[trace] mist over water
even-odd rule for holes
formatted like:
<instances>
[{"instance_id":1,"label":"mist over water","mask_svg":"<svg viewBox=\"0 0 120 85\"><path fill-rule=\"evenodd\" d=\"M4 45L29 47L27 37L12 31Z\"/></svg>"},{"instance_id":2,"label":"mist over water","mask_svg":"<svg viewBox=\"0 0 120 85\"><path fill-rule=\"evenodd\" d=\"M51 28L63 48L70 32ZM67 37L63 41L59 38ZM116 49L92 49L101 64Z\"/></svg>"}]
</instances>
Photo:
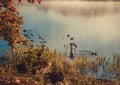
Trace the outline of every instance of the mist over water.
<instances>
[{"instance_id":1,"label":"mist over water","mask_svg":"<svg viewBox=\"0 0 120 85\"><path fill-rule=\"evenodd\" d=\"M119 54L120 52L120 3L104 2L97 3L87 2L73 2L75 3L68 1L70 2L59 2L51 1L45 2L43 1L41 5L34 4L36 5L32 6L34 5L24 5L18 8L20 12L23 16L25 20L23 27L23 29L32 29L33 33L33 34L38 35L36 34L41 34L41 36L45 38L47 42L49 47L53 49L56 49L63 52L65 50L64 45L65 44L69 46L69 44L70 40L65 36L68 34L69 34L76 39L73 41L78 45L78 49L89 50L98 52L99 55L111 56L114 52L115 53ZM36 44L38 43L37 38L34 38Z\"/></svg>"},{"instance_id":2,"label":"mist over water","mask_svg":"<svg viewBox=\"0 0 120 85\"><path fill-rule=\"evenodd\" d=\"M66 35L69 34L76 39L74 40L78 46L78 49L83 49L87 50L96 51L101 55L111 55L114 53L119 53L120 51L120 26L119 24L120 20L120 4L118 3L111 3L113 2L107 3L102 2L100 3L95 3L83 2L85 3L79 2L59 2L55 1L51 2L52 1L48 2L43 2L40 6L36 5L34 7L32 6L29 7L27 6L20 7L21 15L22 13L25 18L25 22L24 27L29 28L27 29L32 29L35 34L40 33L47 41L49 47L61 51L65 50L64 49L64 44L68 44L69 47L69 39L67 39Z\"/></svg>"},{"instance_id":3,"label":"mist over water","mask_svg":"<svg viewBox=\"0 0 120 85\"><path fill-rule=\"evenodd\" d=\"M113 14L120 13L120 4L119 2L115 3L117 2L91 2L93 1L89 2L85 1L84 2L80 1L45 1L39 6L40 5L36 5L37 9L43 10L45 12L53 11L63 15L66 16L78 16L91 17L91 16L95 17L97 14L97 16L101 16L107 14L111 15Z\"/></svg>"}]
</instances>

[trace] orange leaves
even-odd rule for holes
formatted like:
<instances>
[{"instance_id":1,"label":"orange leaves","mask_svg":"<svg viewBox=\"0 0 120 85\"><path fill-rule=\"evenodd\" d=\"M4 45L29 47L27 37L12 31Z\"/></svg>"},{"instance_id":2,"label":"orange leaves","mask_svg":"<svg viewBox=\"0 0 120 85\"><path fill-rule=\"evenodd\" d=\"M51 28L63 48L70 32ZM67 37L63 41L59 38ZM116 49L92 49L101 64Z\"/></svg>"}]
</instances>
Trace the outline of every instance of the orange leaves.
<instances>
[{"instance_id":1,"label":"orange leaves","mask_svg":"<svg viewBox=\"0 0 120 85\"><path fill-rule=\"evenodd\" d=\"M0 3L1 3L1 7L0 8L1 8L0 17L0 39L3 39L9 42L9 45L13 48L18 48L16 47L20 44L22 44L17 42L22 42L23 45L28 45L27 41L24 37L20 37L24 35L21 34L21 26L23 23L23 18L19 16L19 14L14 5L12 1L13 0L9 1L11 0L1 0ZM18 4L22 4L22 0L19 0Z\"/></svg>"},{"instance_id":2,"label":"orange leaves","mask_svg":"<svg viewBox=\"0 0 120 85\"><path fill-rule=\"evenodd\" d=\"M13 48L15 48L19 45L21 44L25 46L28 46L29 42L27 39L25 39L21 33L21 26L23 23L23 18L19 16L19 13L16 9L14 2L13 1L15 0L0 0L0 39L3 39L8 41L10 46ZM30 3L34 4L35 2L35 1L40 4L42 0L27 0L29 4ZM23 1L25 0L18 0L18 4L21 5L23 5Z\"/></svg>"},{"instance_id":3,"label":"orange leaves","mask_svg":"<svg viewBox=\"0 0 120 85\"><path fill-rule=\"evenodd\" d=\"M18 4L20 5L24 5L23 4L22 0L18 0ZM28 3L30 3L34 4L35 2L35 0L29 0L28 1ZM40 4L42 0L36 0L39 4Z\"/></svg>"},{"instance_id":4,"label":"orange leaves","mask_svg":"<svg viewBox=\"0 0 120 85\"><path fill-rule=\"evenodd\" d=\"M38 0L36 1L40 4L42 0Z\"/></svg>"},{"instance_id":5,"label":"orange leaves","mask_svg":"<svg viewBox=\"0 0 120 85\"><path fill-rule=\"evenodd\" d=\"M23 4L22 0L18 0L18 4L20 5L24 5Z\"/></svg>"},{"instance_id":6,"label":"orange leaves","mask_svg":"<svg viewBox=\"0 0 120 85\"><path fill-rule=\"evenodd\" d=\"M32 5L34 2L35 4L35 0L31 0Z\"/></svg>"},{"instance_id":7,"label":"orange leaves","mask_svg":"<svg viewBox=\"0 0 120 85\"><path fill-rule=\"evenodd\" d=\"M28 3L32 2L30 1L32 0L28 0Z\"/></svg>"},{"instance_id":8,"label":"orange leaves","mask_svg":"<svg viewBox=\"0 0 120 85\"><path fill-rule=\"evenodd\" d=\"M18 79L16 79L16 83L19 84L22 82Z\"/></svg>"}]
</instances>

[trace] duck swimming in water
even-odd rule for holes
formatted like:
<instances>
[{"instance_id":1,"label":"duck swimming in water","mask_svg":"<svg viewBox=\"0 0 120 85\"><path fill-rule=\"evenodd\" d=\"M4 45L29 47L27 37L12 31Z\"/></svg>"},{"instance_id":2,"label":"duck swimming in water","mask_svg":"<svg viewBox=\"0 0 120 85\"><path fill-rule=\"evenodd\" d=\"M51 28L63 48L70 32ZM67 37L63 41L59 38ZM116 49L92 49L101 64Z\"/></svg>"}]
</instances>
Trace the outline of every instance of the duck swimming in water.
<instances>
[{"instance_id":1,"label":"duck swimming in water","mask_svg":"<svg viewBox=\"0 0 120 85\"><path fill-rule=\"evenodd\" d=\"M70 59L74 59L75 57L75 55L76 51L78 51L79 53L79 57L82 53L84 55L97 56L97 52L94 52L87 50L76 50L77 47L78 46L74 43L70 43L70 57L69 55Z\"/></svg>"}]
</instances>

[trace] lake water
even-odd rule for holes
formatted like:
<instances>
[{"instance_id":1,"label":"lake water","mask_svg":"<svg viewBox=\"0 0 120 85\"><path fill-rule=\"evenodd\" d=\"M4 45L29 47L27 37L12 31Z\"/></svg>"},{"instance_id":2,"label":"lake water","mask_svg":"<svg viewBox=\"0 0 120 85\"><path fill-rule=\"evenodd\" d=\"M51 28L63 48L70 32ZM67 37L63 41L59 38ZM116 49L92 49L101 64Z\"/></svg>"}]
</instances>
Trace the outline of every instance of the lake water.
<instances>
[{"instance_id":1,"label":"lake water","mask_svg":"<svg viewBox=\"0 0 120 85\"><path fill-rule=\"evenodd\" d=\"M43 1L40 5L36 4L32 5L28 4L24 4L23 6L19 6L18 8L20 12L23 16L25 20L23 27L23 29L32 29L33 34L36 36L39 34L46 39L48 46L52 49L56 49L63 52L65 50L64 45L64 44L69 46L70 41L71 42L75 42L78 46L78 49L83 50L85 50L96 51L99 55L110 56L113 54L120 54L120 4L119 2L113 3L115 2L85 2L73 1L75 2L67 1ZM68 34L75 38L73 39L75 40L71 41L65 36ZM35 42L33 43L37 44L38 42L36 37L34 37ZM4 45L0 47L2 48Z\"/></svg>"}]
</instances>

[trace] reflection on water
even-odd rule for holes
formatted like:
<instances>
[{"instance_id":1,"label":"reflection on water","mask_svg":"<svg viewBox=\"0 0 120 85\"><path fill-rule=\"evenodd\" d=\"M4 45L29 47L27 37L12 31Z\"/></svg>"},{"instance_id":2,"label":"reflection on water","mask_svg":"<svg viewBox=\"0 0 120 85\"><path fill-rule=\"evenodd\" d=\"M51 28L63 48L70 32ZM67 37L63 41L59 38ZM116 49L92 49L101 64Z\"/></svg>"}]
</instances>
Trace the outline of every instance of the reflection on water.
<instances>
[{"instance_id":1,"label":"reflection on water","mask_svg":"<svg viewBox=\"0 0 120 85\"><path fill-rule=\"evenodd\" d=\"M69 45L70 40L65 36L68 34L69 34L76 39L73 41L78 45L78 49L83 50L88 50L96 52L98 52L99 55L105 55L109 56L113 54L114 53L119 53L120 51L120 23L119 25L120 19L120 3L111 3L113 2L106 3L102 2L98 3L79 2L63 2L53 2L43 2L40 6L36 5L35 6L31 5L25 5L21 7L19 7L19 9L21 13L24 17L25 18L25 22L23 28L32 29L34 34L41 34L47 41L49 47L53 49L56 49L60 51L64 51L65 50L64 45L65 44ZM38 43L36 38L34 38L36 44ZM71 16L68 15L73 15Z\"/></svg>"}]
</instances>

